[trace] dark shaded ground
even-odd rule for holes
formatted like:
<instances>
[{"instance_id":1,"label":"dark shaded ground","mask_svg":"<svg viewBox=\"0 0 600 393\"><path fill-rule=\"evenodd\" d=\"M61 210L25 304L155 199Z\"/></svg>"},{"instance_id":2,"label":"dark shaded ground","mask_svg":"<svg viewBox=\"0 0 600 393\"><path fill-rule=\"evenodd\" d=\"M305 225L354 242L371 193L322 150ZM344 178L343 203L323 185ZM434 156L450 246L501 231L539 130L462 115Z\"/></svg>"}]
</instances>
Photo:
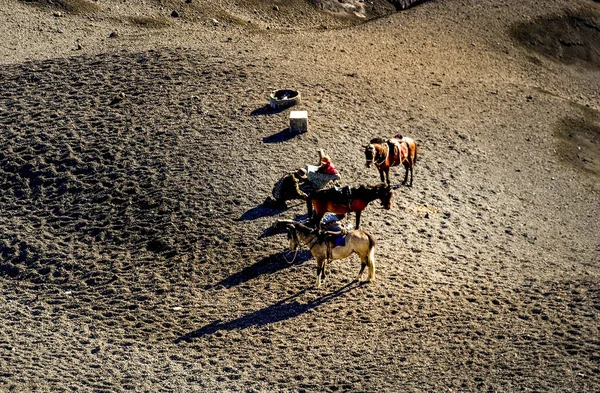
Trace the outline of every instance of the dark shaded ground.
<instances>
[{"instance_id":1,"label":"dark shaded ground","mask_svg":"<svg viewBox=\"0 0 600 393\"><path fill-rule=\"evenodd\" d=\"M592 6L576 10L572 10L553 16L546 16L524 23L517 24L513 29L513 36L527 47L546 56L567 64L577 63L596 69L600 66L600 23L597 12Z\"/></svg>"},{"instance_id":2,"label":"dark shaded ground","mask_svg":"<svg viewBox=\"0 0 600 393\"><path fill-rule=\"evenodd\" d=\"M598 17L597 3L550 0L542 10L536 2L435 1L361 25L317 12L305 2L247 2L223 5L222 14L211 14L212 1L190 19L183 15L156 33L119 22L133 15L135 4L102 3L96 16L56 16L34 7L34 21L12 0L0 7L9 27L21 22L28 40L18 39L12 29L0 26L6 38L0 68L0 211L0 390L37 392L78 391L288 392L563 391L592 392L600 390L599 183L599 82L597 66L575 52L562 52L578 62L559 62L552 48L556 40L579 39L596 51L593 33L576 36ZM375 283L351 282L361 264L356 257L331 263L323 288L314 289L315 265L306 249L291 264L285 235L265 233L277 218L305 218L304 203L292 204L287 211L262 206L276 180L285 172L316 161L318 148L324 148L341 172L344 185L377 184L377 170L365 168L362 146L375 136L388 137L399 133L413 137L420 147L413 188L399 186L405 171L396 167L391 175L396 197L391 211L372 204L365 210L360 224L377 238ZM280 86L302 91L302 105L282 111L265 111L269 93ZM290 109L309 111L309 133L290 136L286 131ZM524 23L520 35L544 50L518 45L512 32ZM70 51L80 29L88 29L80 51ZM152 1L152 11L170 12L175 2L158 9ZM120 37L108 39L108 33L118 28ZM9 48L22 40L19 53Z\"/></svg>"}]
</instances>

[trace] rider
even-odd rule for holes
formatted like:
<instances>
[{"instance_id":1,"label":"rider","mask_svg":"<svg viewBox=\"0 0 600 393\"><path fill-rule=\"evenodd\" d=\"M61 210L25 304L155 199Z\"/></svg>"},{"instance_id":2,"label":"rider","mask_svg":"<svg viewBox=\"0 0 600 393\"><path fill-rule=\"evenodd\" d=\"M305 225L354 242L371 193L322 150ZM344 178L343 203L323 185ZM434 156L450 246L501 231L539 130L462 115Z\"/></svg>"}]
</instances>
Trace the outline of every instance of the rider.
<instances>
[{"instance_id":1,"label":"rider","mask_svg":"<svg viewBox=\"0 0 600 393\"><path fill-rule=\"evenodd\" d=\"M324 154L321 159L321 164L317 172L326 174L335 175L339 175L338 171L333 164L330 157ZM351 190L349 185L341 186L337 183L334 187L345 199L347 204L351 204Z\"/></svg>"},{"instance_id":2,"label":"rider","mask_svg":"<svg viewBox=\"0 0 600 393\"><path fill-rule=\"evenodd\" d=\"M327 174L332 175L339 175L338 171L333 164L330 157L326 155L323 155L321 159L320 165L317 171L319 173Z\"/></svg>"}]
</instances>

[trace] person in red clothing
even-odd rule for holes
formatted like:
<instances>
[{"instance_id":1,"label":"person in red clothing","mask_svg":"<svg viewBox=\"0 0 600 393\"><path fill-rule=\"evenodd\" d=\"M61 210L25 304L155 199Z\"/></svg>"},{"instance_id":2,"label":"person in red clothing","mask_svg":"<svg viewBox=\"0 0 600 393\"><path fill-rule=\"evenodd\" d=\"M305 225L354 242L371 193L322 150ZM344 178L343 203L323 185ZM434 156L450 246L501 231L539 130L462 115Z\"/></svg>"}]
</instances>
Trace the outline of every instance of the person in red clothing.
<instances>
[{"instance_id":1,"label":"person in red clothing","mask_svg":"<svg viewBox=\"0 0 600 393\"><path fill-rule=\"evenodd\" d=\"M332 175L336 175L339 174L339 173L331 161L330 157L326 155L322 155L320 166L317 172L320 173Z\"/></svg>"}]
</instances>

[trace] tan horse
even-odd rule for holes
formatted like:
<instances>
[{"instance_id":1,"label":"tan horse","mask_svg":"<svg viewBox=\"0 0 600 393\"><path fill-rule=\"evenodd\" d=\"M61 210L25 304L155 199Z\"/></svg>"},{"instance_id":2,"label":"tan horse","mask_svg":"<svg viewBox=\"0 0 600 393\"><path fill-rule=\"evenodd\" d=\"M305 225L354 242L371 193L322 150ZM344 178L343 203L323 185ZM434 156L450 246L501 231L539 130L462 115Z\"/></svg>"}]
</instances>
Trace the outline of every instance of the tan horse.
<instances>
[{"instance_id":1,"label":"tan horse","mask_svg":"<svg viewBox=\"0 0 600 393\"><path fill-rule=\"evenodd\" d=\"M362 230L354 230L348 231L345 235L326 235L319 231L297 222L289 220L281 220L287 224L289 244L291 250L296 251L302 243L306 245L317 262L317 275L316 286L321 287L321 280L325 278L325 271L327 260L337 260L346 258L355 253L360 257L361 263L361 268L356 278L359 282L364 272L365 267L368 267L368 281L373 281L375 278L375 238L369 233Z\"/></svg>"},{"instance_id":2,"label":"tan horse","mask_svg":"<svg viewBox=\"0 0 600 393\"><path fill-rule=\"evenodd\" d=\"M412 138L400 136L399 134L387 141L381 138L373 138L364 150L366 161L366 166L369 167L373 162L380 174L381 181L390 184L389 175L390 168L402 164L405 168L405 177L402 184L404 185L407 183L409 169L411 177L409 187L413 185L413 168L417 159L417 144Z\"/></svg>"}]
</instances>

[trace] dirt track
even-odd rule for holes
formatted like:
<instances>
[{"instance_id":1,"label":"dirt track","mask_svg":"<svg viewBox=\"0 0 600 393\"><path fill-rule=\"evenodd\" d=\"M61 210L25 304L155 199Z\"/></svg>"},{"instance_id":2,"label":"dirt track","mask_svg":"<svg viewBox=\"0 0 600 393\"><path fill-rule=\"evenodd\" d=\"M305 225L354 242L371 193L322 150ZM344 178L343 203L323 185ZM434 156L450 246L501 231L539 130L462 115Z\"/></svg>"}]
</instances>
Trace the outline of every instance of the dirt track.
<instances>
[{"instance_id":1,"label":"dirt track","mask_svg":"<svg viewBox=\"0 0 600 393\"><path fill-rule=\"evenodd\" d=\"M11 0L0 5L0 35L7 38L0 48L0 210L0 391L190 391L323 391L386 392L491 391L594 392L600 390L600 218L600 48L600 5L592 1L547 1L544 6L518 1L433 1L361 24L359 18L326 15L303 2L210 2L185 6L175 2L150 2L144 7L105 1L80 14ZM404 171L394 169L395 202L389 212L372 203L363 214L361 225L377 238L377 280L372 283L351 282L360 266L357 257L332 263L322 289L314 289L315 263L305 249L291 265L284 260L287 242L283 234L259 239L259 235L278 218L304 217L302 203L282 212L260 206L275 182L285 172L316 161L318 147L331 155L346 185L376 184L377 170L365 168L362 146L374 136L390 137L398 133L413 137L420 147L413 188L399 186ZM304 100L297 108L309 111L309 133L295 136L287 130L289 111L268 111L268 93L283 87L299 89ZM375 2L371 17L391 11L383 2ZM175 7L182 11L178 19L168 16Z\"/></svg>"}]
</instances>

